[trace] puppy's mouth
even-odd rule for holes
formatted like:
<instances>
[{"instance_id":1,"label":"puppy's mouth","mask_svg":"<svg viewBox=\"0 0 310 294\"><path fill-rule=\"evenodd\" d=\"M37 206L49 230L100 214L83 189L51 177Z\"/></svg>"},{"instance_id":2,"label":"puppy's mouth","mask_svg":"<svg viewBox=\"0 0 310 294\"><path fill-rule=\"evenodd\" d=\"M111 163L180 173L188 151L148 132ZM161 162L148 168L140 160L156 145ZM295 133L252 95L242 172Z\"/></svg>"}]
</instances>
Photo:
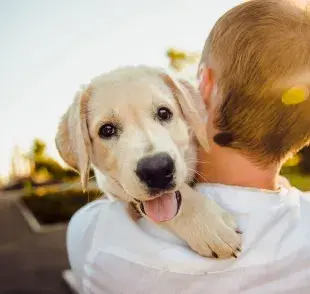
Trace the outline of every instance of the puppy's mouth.
<instances>
[{"instance_id":1,"label":"puppy's mouth","mask_svg":"<svg viewBox=\"0 0 310 294\"><path fill-rule=\"evenodd\" d=\"M168 221L174 218L178 213L180 209L182 201L181 193L178 191L172 192L162 194L159 196L150 200L145 201L141 201L137 199L135 199L139 204L141 212L147 216L155 222L161 222Z\"/></svg>"}]
</instances>

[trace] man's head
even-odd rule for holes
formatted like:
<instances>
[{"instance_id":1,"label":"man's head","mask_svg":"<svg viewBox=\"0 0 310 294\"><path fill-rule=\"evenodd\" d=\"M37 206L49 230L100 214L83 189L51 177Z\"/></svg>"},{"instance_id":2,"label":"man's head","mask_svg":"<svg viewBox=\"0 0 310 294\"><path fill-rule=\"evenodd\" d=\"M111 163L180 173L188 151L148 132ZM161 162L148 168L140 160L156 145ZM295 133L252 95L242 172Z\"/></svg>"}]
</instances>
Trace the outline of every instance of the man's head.
<instances>
[{"instance_id":1,"label":"man's head","mask_svg":"<svg viewBox=\"0 0 310 294\"><path fill-rule=\"evenodd\" d=\"M213 140L218 145L235 149L248 156L261 165L266 166L275 162L280 163L288 157L310 142L310 99L309 95L310 83L310 12L285 0L254 0L242 4L229 11L217 21L205 44L200 65L200 88L210 115L211 124L213 129ZM283 103L283 94L293 87L300 87L304 92L306 101L293 105Z\"/></svg>"}]
</instances>

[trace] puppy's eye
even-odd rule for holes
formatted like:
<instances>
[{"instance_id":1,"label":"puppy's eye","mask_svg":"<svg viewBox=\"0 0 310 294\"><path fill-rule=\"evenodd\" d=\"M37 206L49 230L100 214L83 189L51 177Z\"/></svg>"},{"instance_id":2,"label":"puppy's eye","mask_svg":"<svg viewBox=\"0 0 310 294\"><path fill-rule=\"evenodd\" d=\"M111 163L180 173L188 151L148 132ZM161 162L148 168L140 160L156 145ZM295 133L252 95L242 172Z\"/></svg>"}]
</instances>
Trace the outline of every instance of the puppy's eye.
<instances>
[{"instance_id":1,"label":"puppy's eye","mask_svg":"<svg viewBox=\"0 0 310 294\"><path fill-rule=\"evenodd\" d=\"M172 113L168 108L164 107L160 107L157 111L157 116L160 121L167 121L171 120L171 119L173 115Z\"/></svg>"},{"instance_id":2,"label":"puppy's eye","mask_svg":"<svg viewBox=\"0 0 310 294\"><path fill-rule=\"evenodd\" d=\"M114 125L109 123L110 124L105 124L101 126L98 133L100 137L100 138L104 139L108 139L116 135L117 133L117 129Z\"/></svg>"}]
</instances>

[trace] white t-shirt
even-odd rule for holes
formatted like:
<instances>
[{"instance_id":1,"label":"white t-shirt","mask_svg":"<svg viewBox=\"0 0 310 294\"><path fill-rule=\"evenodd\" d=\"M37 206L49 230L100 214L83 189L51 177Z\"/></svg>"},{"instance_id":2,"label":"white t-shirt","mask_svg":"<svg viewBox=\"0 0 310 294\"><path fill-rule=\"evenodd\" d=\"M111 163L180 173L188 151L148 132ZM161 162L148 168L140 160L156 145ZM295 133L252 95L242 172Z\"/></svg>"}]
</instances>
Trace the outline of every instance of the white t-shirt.
<instances>
[{"instance_id":1,"label":"white t-shirt","mask_svg":"<svg viewBox=\"0 0 310 294\"><path fill-rule=\"evenodd\" d=\"M294 188L288 190L282 187L278 192L221 185L211 185L203 184L195 188L212 199L235 216L243 233L243 251L238 259L220 260L204 258L191 251L184 242L155 224L143 219L136 223L129 218L124 209L124 204L118 201L98 200L87 205L75 214L68 227L67 243L70 263L79 284L80 293L119 293L134 294L209 293L224 294L245 293L249 294L282 293L310 293L310 197Z\"/></svg>"}]
</instances>

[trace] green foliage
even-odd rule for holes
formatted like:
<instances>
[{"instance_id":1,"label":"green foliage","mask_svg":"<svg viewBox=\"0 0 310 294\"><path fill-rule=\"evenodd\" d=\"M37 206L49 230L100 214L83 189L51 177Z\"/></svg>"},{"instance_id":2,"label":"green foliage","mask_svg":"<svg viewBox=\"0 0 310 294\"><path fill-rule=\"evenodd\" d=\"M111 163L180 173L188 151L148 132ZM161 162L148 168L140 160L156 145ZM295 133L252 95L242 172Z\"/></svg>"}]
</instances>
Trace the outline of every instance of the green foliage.
<instances>
[{"instance_id":1,"label":"green foliage","mask_svg":"<svg viewBox=\"0 0 310 294\"><path fill-rule=\"evenodd\" d=\"M285 162L283 166L286 167L294 167L299 165L301 161L301 156L300 154L296 154L296 155L291 158L290 158Z\"/></svg>"},{"instance_id":2,"label":"green foliage","mask_svg":"<svg viewBox=\"0 0 310 294\"><path fill-rule=\"evenodd\" d=\"M31 177L33 178L40 177L47 180L64 181L68 180L77 179L78 176L76 172L70 169L65 169L57 162L46 154L46 145L43 141L39 139L34 139L32 147L28 156L29 160L32 162L32 166Z\"/></svg>"},{"instance_id":3,"label":"green foliage","mask_svg":"<svg viewBox=\"0 0 310 294\"><path fill-rule=\"evenodd\" d=\"M24 194L31 194L33 191L33 186L31 181L25 181L24 185L23 183Z\"/></svg>"},{"instance_id":4,"label":"green foliage","mask_svg":"<svg viewBox=\"0 0 310 294\"><path fill-rule=\"evenodd\" d=\"M35 158L44 156L45 151L46 149L46 145L43 141L39 139L35 139L33 142L33 144L31 152L32 157L35 159Z\"/></svg>"},{"instance_id":5,"label":"green foliage","mask_svg":"<svg viewBox=\"0 0 310 294\"><path fill-rule=\"evenodd\" d=\"M297 154L286 162L282 168L281 173L284 176L289 179L290 183L294 186L303 191L310 191L310 147L305 147Z\"/></svg>"},{"instance_id":6,"label":"green foliage","mask_svg":"<svg viewBox=\"0 0 310 294\"><path fill-rule=\"evenodd\" d=\"M282 175L288 179L291 185L303 191L310 191L310 175L308 174L302 173L300 169L300 166L297 166L293 167L283 167L281 171L281 175Z\"/></svg>"},{"instance_id":7,"label":"green foliage","mask_svg":"<svg viewBox=\"0 0 310 294\"><path fill-rule=\"evenodd\" d=\"M84 193L78 190L56 191L52 191L44 190L40 192L38 191L32 191L24 196L22 200L27 207L29 208L40 223L44 224L65 223L69 221L74 213L86 204L94 200L100 196L100 192L93 190Z\"/></svg>"},{"instance_id":8,"label":"green foliage","mask_svg":"<svg viewBox=\"0 0 310 294\"><path fill-rule=\"evenodd\" d=\"M198 53L188 52L182 50L178 50L173 48L171 48L167 50L166 55L168 57L170 66L174 71L179 72L183 70L189 65L194 64L198 62L200 56Z\"/></svg>"},{"instance_id":9,"label":"green foliage","mask_svg":"<svg viewBox=\"0 0 310 294\"><path fill-rule=\"evenodd\" d=\"M300 169L302 173L309 174L310 174L310 147L308 146L304 148L300 151L301 160L299 166L300 164Z\"/></svg>"}]
</instances>

